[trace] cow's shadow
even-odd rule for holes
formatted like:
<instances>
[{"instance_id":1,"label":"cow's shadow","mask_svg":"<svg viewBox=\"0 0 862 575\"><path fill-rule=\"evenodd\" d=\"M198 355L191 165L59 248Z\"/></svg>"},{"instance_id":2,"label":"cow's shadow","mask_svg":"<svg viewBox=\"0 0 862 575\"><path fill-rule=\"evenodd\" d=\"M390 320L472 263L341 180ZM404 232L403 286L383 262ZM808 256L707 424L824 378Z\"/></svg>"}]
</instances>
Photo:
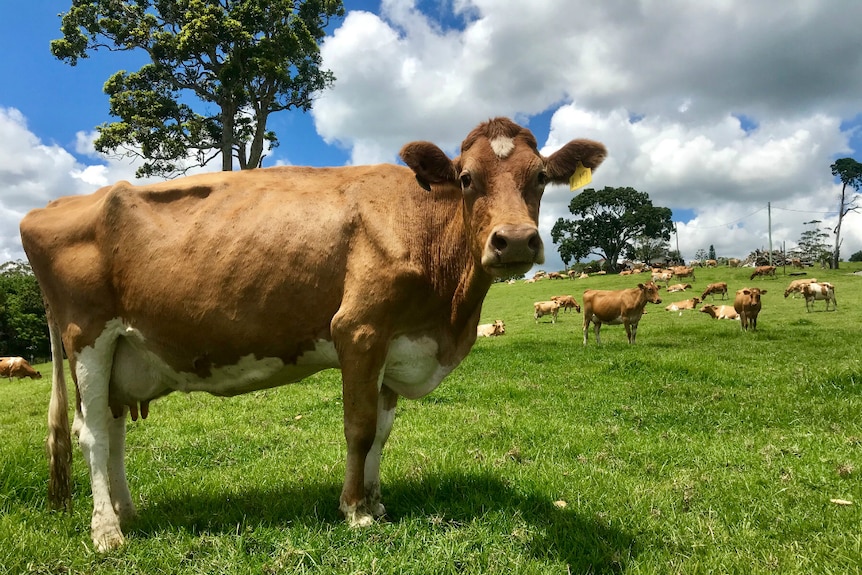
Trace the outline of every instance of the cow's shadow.
<instances>
[{"instance_id":1,"label":"cow's shadow","mask_svg":"<svg viewBox=\"0 0 862 575\"><path fill-rule=\"evenodd\" d=\"M383 496L388 510L384 522L397 523L425 518L439 530L457 529L489 513L515 515L529 526L518 537L526 552L537 558L555 559L568 565L572 572L611 573L622 571L626 563L637 554L638 545L633 536L594 517L581 515L571 509L557 507L551 497L543 493L523 493L490 474L466 473L437 476L415 480L400 480L385 482ZM172 497L150 501L139 509L139 515L127 533L133 536L150 537L171 528L197 533L236 533L237 525L250 524L284 528L297 524L314 528L324 524L334 527L344 525L344 519L336 508L341 486L312 480L298 487L252 489L238 494L234 492L210 496Z\"/></svg>"}]
</instances>

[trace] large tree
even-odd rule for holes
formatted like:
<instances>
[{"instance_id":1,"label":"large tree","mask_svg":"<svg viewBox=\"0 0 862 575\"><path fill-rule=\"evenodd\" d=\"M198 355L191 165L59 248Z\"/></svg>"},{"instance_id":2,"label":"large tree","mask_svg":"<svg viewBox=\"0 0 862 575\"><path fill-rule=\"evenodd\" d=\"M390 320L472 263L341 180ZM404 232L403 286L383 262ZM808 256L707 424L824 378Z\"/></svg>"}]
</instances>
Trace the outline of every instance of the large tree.
<instances>
[{"instance_id":1,"label":"large tree","mask_svg":"<svg viewBox=\"0 0 862 575\"><path fill-rule=\"evenodd\" d=\"M620 255L633 248L635 240L643 244L644 238L669 241L673 226L670 208L654 207L648 195L630 187L622 188L606 187L602 190L586 189L571 200L569 210L576 218L572 220L560 218L553 227L551 235L560 252L561 258L581 259L593 254L604 258L612 271L616 271Z\"/></svg>"},{"instance_id":2,"label":"large tree","mask_svg":"<svg viewBox=\"0 0 862 575\"><path fill-rule=\"evenodd\" d=\"M49 354L47 325L42 297L36 280L28 263L21 261L0 264L0 356L22 356L32 361L34 357L47 358Z\"/></svg>"},{"instance_id":3,"label":"large tree","mask_svg":"<svg viewBox=\"0 0 862 575\"><path fill-rule=\"evenodd\" d=\"M820 228L818 224L823 223L819 220L812 220L804 223L806 225L814 225L812 229L807 229L802 233L798 242L798 247L792 252L803 260L813 262L818 262L824 265L831 259L831 251L828 242L829 234Z\"/></svg>"},{"instance_id":4,"label":"large tree","mask_svg":"<svg viewBox=\"0 0 862 575\"><path fill-rule=\"evenodd\" d=\"M319 46L331 18L343 15L342 0L74 0L69 11L61 15L62 38L50 42L53 55L72 65L96 51L144 51L150 60L138 72L117 71L103 87L110 98L110 113L121 121L100 125L94 147L100 152L141 157L146 160L137 175L175 176L195 165L203 166L220 155L223 170L232 170L234 158L242 169L260 167L267 145L277 145L277 136L266 128L270 114L289 109L310 110L315 93L330 86L335 79L331 71L321 69ZM195 98L204 104L193 108L191 103ZM186 160L191 156L197 159L191 165Z\"/></svg>"},{"instance_id":5,"label":"large tree","mask_svg":"<svg viewBox=\"0 0 862 575\"><path fill-rule=\"evenodd\" d=\"M862 164L851 158L840 158L830 166L833 176L840 178L842 182L838 222L834 230L835 240L831 267L836 270L839 266L840 236L843 219L850 211L858 211L859 207L856 202L859 198L859 190L862 185ZM856 192L849 199L846 194L848 185Z\"/></svg>"}]
</instances>

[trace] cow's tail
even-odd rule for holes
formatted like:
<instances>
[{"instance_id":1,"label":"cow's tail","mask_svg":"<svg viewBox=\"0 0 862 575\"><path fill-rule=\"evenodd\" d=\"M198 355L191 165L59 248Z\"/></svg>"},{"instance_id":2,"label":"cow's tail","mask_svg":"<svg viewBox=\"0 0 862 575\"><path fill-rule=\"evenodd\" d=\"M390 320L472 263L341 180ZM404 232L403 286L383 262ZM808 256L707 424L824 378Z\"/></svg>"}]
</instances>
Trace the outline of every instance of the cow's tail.
<instances>
[{"instance_id":1,"label":"cow's tail","mask_svg":"<svg viewBox=\"0 0 862 575\"><path fill-rule=\"evenodd\" d=\"M71 433L68 412L68 397L64 373L63 350L59 326L47 309L47 315L51 345L53 371L51 396L48 413L48 434L46 445L49 467L48 501L51 508L71 510L71 473L72 451Z\"/></svg>"}]
</instances>

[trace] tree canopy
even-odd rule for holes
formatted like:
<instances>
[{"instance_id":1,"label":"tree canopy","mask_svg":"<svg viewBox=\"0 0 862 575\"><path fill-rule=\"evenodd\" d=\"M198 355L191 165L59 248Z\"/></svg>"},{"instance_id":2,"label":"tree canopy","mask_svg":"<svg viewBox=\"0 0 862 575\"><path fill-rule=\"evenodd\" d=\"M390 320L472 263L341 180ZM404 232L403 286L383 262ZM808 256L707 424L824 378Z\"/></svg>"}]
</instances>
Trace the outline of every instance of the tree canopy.
<instances>
[{"instance_id":1,"label":"tree canopy","mask_svg":"<svg viewBox=\"0 0 862 575\"><path fill-rule=\"evenodd\" d=\"M31 360L34 356L43 358L49 356L49 340L43 300L36 280L28 263L19 261L0 264L0 356L21 356Z\"/></svg>"},{"instance_id":2,"label":"tree canopy","mask_svg":"<svg viewBox=\"0 0 862 575\"><path fill-rule=\"evenodd\" d=\"M654 207L648 195L630 187L620 188L606 187L600 190L588 188L571 200L569 207L570 212L577 217L571 221L560 217L550 233L563 261L567 266L570 261L581 259L593 254L604 258L612 271L617 270L617 262L621 254L636 248L635 241L644 246L647 240L669 241L673 226L670 208ZM649 242L654 247L655 242Z\"/></svg>"},{"instance_id":3,"label":"tree canopy","mask_svg":"<svg viewBox=\"0 0 862 575\"><path fill-rule=\"evenodd\" d=\"M144 51L151 61L136 72L118 71L105 83L111 114L121 120L98 126L97 151L146 159L137 176L176 176L194 165L202 166L221 155L223 170L232 170L234 158L242 169L260 167L267 145L278 145L276 135L266 128L270 113L293 109L308 111L312 107L314 95L334 83L332 71L322 70L319 46L331 18L344 15L342 0L74 0L69 11L60 15L63 38L50 42L54 56L74 66L78 60L100 50L117 51ZM188 102L195 97L205 104L196 109ZM197 161L190 165L185 161L192 155Z\"/></svg>"}]
</instances>

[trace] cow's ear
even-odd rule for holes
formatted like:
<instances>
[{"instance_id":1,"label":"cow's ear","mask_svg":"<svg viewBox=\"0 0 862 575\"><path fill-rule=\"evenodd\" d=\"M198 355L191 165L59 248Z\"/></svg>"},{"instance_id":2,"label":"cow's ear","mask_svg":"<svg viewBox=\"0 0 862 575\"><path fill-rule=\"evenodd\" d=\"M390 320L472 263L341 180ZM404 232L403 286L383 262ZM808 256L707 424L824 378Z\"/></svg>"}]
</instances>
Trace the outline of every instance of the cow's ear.
<instances>
[{"instance_id":1,"label":"cow's ear","mask_svg":"<svg viewBox=\"0 0 862 575\"><path fill-rule=\"evenodd\" d=\"M607 154L605 146L601 143L585 139L577 139L571 141L547 158L546 168L550 181L557 184L567 183L578 167L579 162L585 167L594 170L603 162Z\"/></svg>"},{"instance_id":2,"label":"cow's ear","mask_svg":"<svg viewBox=\"0 0 862 575\"><path fill-rule=\"evenodd\" d=\"M457 173L456 169L453 163L440 148L431 142L420 141L406 144L401 150L399 155L408 167L412 169L420 186L430 191L431 184L450 182L455 182Z\"/></svg>"},{"instance_id":3,"label":"cow's ear","mask_svg":"<svg viewBox=\"0 0 862 575\"><path fill-rule=\"evenodd\" d=\"M768 293L767 292L767 291L768 290L764 289L759 293L764 294Z\"/></svg>"}]
</instances>

